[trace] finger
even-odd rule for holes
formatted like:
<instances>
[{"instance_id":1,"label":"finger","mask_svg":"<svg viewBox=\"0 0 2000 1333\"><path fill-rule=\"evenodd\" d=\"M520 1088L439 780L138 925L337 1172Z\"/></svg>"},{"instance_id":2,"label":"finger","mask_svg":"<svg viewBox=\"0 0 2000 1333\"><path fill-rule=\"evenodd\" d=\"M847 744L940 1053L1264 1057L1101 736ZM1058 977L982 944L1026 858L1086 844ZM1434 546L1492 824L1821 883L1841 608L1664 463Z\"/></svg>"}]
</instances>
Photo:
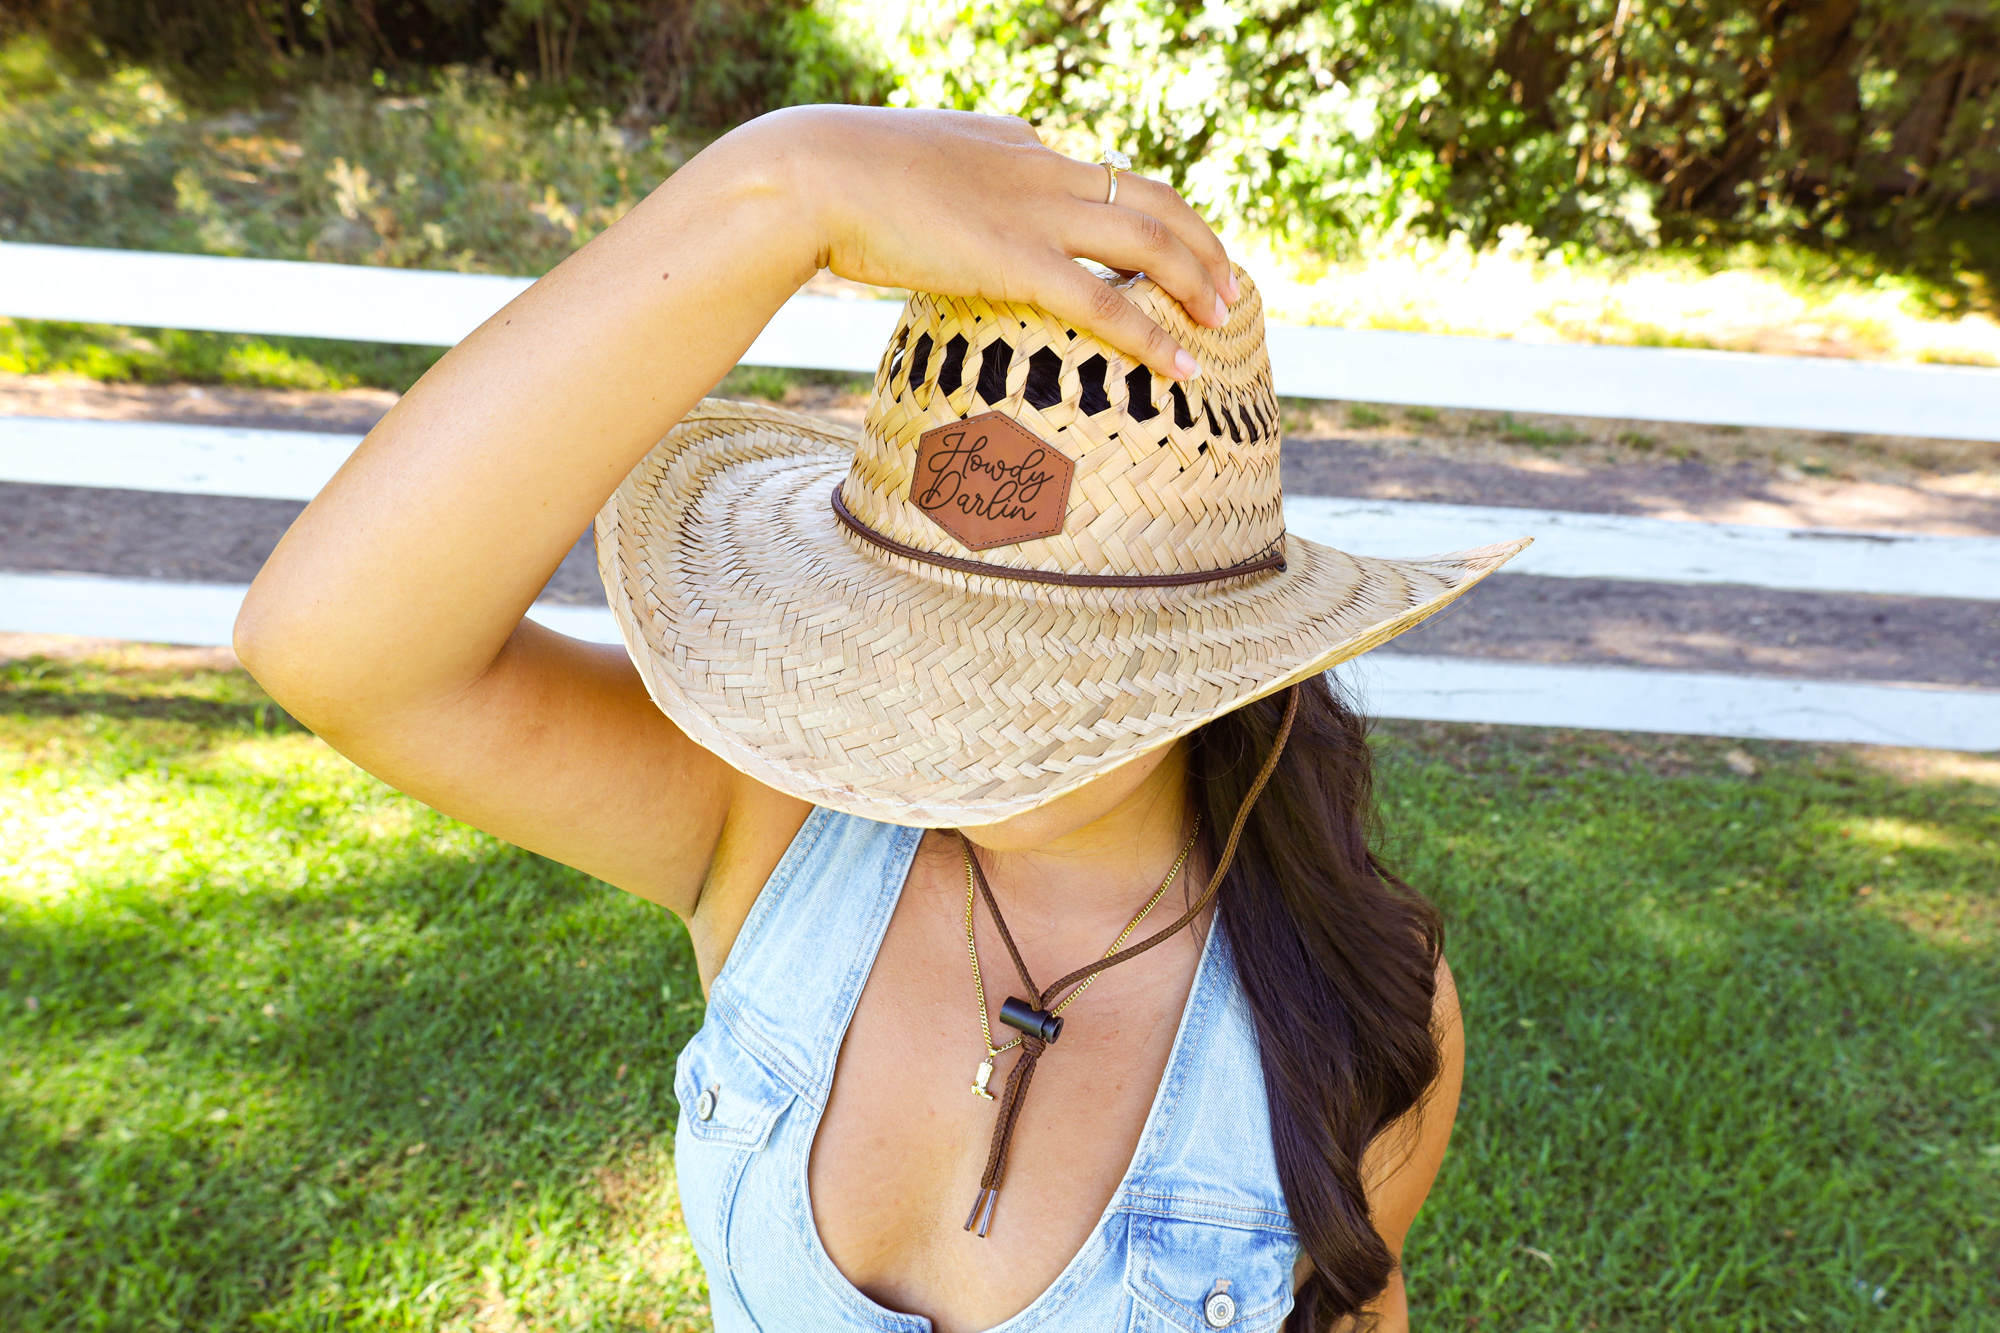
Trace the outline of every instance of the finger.
<instances>
[{"instance_id":1,"label":"finger","mask_svg":"<svg viewBox=\"0 0 2000 1333\"><path fill-rule=\"evenodd\" d=\"M1073 252L1121 271L1142 270L1173 296L1196 322L1216 329L1227 323L1228 312L1210 268L1197 257L1166 222L1148 212L1117 206L1080 204L1068 222L1066 238Z\"/></svg>"},{"instance_id":2,"label":"finger","mask_svg":"<svg viewBox=\"0 0 2000 1333\"><path fill-rule=\"evenodd\" d=\"M1164 222L1208 271L1217 290L1232 304L1240 298L1241 292L1225 247L1210 226L1176 190L1165 182L1129 173L1121 173L1118 205L1143 210Z\"/></svg>"},{"instance_id":3,"label":"finger","mask_svg":"<svg viewBox=\"0 0 2000 1333\"><path fill-rule=\"evenodd\" d=\"M1210 227L1173 187L1161 181L1130 172L1119 172L1116 205L1146 212L1167 224L1197 258L1209 269L1215 288L1232 304L1241 297L1240 286L1223 244ZM1109 174L1104 165L1069 159L1075 165L1067 171L1071 193L1085 202L1103 204L1109 199Z\"/></svg>"},{"instance_id":4,"label":"finger","mask_svg":"<svg viewBox=\"0 0 2000 1333\"><path fill-rule=\"evenodd\" d=\"M1057 258L1043 290L1032 296L1034 303L1148 366L1155 373L1178 382L1195 378L1202 372L1192 356L1120 291L1073 261Z\"/></svg>"}]
</instances>

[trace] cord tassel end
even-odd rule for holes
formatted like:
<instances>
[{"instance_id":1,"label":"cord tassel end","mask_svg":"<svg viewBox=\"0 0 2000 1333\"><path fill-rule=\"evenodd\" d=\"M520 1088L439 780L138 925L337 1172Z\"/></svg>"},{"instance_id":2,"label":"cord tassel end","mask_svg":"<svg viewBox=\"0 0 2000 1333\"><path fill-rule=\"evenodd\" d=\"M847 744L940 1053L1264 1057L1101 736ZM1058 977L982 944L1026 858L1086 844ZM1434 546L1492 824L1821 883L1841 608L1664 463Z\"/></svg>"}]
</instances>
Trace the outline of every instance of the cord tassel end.
<instances>
[{"instance_id":1,"label":"cord tassel end","mask_svg":"<svg viewBox=\"0 0 2000 1333\"><path fill-rule=\"evenodd\" d=\"M964 1229L972 1232L976 1221L978 1225L976 1234L981 1238L985 1238L989 1233L997 1203L998 1188L982 1188L977 1196L974 1207L965 1224ZM984 1219L980 1218L983 1209Z\"/></svg>"}]
</instances>

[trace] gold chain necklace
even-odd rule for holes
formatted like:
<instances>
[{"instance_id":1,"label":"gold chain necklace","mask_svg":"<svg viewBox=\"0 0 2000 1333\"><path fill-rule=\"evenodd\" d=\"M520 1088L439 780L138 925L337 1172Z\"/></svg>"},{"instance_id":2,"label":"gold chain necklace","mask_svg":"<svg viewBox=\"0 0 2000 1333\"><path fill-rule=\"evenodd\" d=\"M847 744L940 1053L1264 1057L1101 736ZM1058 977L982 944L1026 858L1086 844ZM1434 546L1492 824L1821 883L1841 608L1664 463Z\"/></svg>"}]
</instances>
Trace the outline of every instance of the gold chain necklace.
<instances>
[{"instance_id":1,"label":"gold chain necklace","mask_svg":"<svg viewBox=\"0 0 2000 1333\"><path fill-rule=\"evenodd\" d=\"M974 932L974 867L969 843L961 839L967 887L964 923L986 1057L979 1065L971 1090L974 1095L987 1100L994 1099L987 1088L999 1056L1021 1045L1024 1037L1018 1036L997 1048L992 1044L988 1008ZM1199 835L1200 817L1198 813L1188 839L1161 884L1105 952L1105 959L1115 955L1164 896L1181 871ZM1094 973L1057 1005L1050 1014L1059 1015L1096 980Z\"/></svg>"}]
</instances>

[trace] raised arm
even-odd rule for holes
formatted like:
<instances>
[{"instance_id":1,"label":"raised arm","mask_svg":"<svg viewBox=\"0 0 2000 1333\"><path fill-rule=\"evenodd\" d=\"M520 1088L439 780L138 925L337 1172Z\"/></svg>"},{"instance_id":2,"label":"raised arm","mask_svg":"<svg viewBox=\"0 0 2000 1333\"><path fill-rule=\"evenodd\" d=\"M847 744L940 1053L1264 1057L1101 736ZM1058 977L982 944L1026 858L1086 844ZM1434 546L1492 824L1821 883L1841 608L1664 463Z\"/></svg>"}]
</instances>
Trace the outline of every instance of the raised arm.
<instances>
[{"instance_id":1,"label":"raised arm","mask_svg":"<svg viewBox=\"0 0 2000 1333\"><path fill-rule=\"evenodd\" d=\"M236 628L237 653L284 707L363 767L438 809L691 915L719 853L745 831L797 825L806 807L742 777L683 736L650 702L622 650L578 643L521 619L590 517L645 452L732 367L777 308L822 265L862 282L1036 302L1141 358L1161 374L1185 379L1192 364L1161 330L1070 259L1081 256L1151 273L1203 323L1219 324L1218 287L1234 289L1220 244L1167 188L1129 176L1109 208L1102 169L1047 151L1021 121L935 112L803 107L755 120L703 151L630 214L520 296L441 360L375 429L287 535L253 585Z\"/></svg>"}]
</instances>

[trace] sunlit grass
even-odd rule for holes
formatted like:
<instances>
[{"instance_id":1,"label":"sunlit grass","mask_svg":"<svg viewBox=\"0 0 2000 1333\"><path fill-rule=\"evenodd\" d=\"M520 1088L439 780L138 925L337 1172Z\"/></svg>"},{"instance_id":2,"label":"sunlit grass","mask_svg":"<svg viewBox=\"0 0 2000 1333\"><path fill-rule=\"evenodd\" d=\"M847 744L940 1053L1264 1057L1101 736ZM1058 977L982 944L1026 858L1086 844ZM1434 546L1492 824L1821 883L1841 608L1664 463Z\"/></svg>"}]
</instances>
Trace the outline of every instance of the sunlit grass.
<instances>
[{"instance_id":1,"label":"sunlit grass","mask_svg":"<svg viewBox=\"0 0 2000 1333\"><path fill-rule=\"evenodd\" d=\"M0 318L0 374L68 376L111 382L227 384L232 386L329 392L365 386L404 392L442 355L443 348L78 324Z\"/></svg>"},{"instance_id":2,"label":"sunlit grass","mask_svg":"<svg viewBox=\"0 0 2000 1333\"><path fill-rule=\"evenodd\" d=\"M0 669L0 1329L699 1329L705 1298L671 1189L671 1059L701 1018L685 935L660 911L471 831L388 792L292 725L240 673L31 661ZM1395 724L1381 729L1382 793L1393 854L1444 906L1471 1039L1467 1093L1454 1146L1407 1255L1418 1327L1448 1329L1984 1329L2000 1323L2000 918L2000 792L1979 767L1751 744L1760 772L1746 779L1723 763L1728 743Z\"/></svg>"},{"instance_id":3,"label":"sunlit grass","mask_svg":"<svg viewBox=\"0 0 2000 1333\"><path fill-rule=\"evenodd\" d=\"M1880 271L1859 258L1769 245L1712 253L1650 252L1614 258L1571 255L1541 247L1519 230L1489 251L1420 237L1382 238L1341 262L1273 251L1255 236L1238 237L1233 248L1256 271L1271 317L1279 321L1548 342L1680 347L1982 366L2000 366L2000 327L1990 294L1975 274L1962 275L1980 296L1980 309L1943 293L1916 275Z\"/></svg>"},{"instance_id":4,"label":"sunlit grass","mask_svg":"<svg viewBox=\"0 0 2000 1333\"><path fill-rule=\"evenodd\" d=\"M0 1324L3 1328L308 1328L703 1327L703 1292L671 1191L671 1058L699 1021L698 993L683 933L664 913L437 816L387 791L293 726L238 673L194 673L181 691L159 678L44 663L12 666L0 710Z\"/></svg>"},{"instance_id":5,"label":"sunlit grass","mask_svg":"<svg viewBox=\"0 0 2000 1333\"><path fill-rule=\"evenodd\" d=\"M1435 1328L1991 1328L2000 1322L2000 993L2000 792L1970 781L1898 781L1849 753L1753 744L1761 772L1739 777L1722 760L1731 743L1405 726L1385 727L1389 812L1412 877L1434 888L1452 923L1450 954L1464 994L1471 1048L1461 1128L1410 1252L1411 1281Z\"/></svg>"}]
</instances>

